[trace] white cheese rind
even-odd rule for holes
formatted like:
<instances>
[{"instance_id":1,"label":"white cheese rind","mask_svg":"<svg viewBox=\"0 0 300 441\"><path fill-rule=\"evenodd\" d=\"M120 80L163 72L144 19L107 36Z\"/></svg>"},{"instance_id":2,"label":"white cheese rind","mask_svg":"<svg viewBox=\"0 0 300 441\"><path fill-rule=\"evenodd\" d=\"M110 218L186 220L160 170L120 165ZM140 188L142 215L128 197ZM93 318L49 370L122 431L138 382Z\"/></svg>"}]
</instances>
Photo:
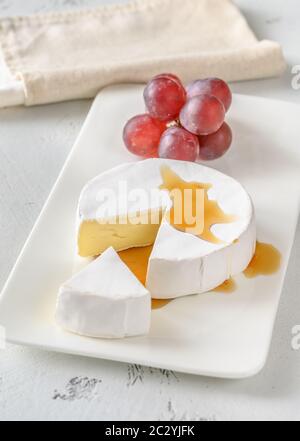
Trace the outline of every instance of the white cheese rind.
<instances>
[{"instance_id":1,"label":"white cheese rind","mask_svg":"<svg viewBox=\"0 0 300 441\"><path fill-rule=\"evenodd\" d=\"M135 277L121 260L114 250L110 248L78 274L74 276L61 287L58 296L56 312L56 321L63 328L71 332L90 337L103 338L121 338L148 334L150 328L151 312L151 297L149 292Z\"/></svg>"},{"instance_id":2,"label":"white cheese rind","mask_svg":"<svg viewBox=\"0 0 300 441\"><path fill-rule=\"evenodd\" d=\"M89 181L83 189L80 196L78 209L79 225L85 221L95 221L108 220L107 211L107 200L108 192L120 196L121 202L125 201L122 192L126 190L125 196L131 193L133 196L126 206L122 204L110 213L110 217L117 216L126 216L129 214L138 212L142 213L151 210L167 209L171 206L171 202L166 191L159 191L159 187L162 183L160 172L160 166L169 161L154 159L142 161L134 163L127 163L109 170ZM141 189L144 194L150 196L147 198L135 198L134 192ZM150 197L154 190L158 190L154 193L157 196L156 201L153 197L149 205ZM121 186L119 184L126 184Z\"/></svg>"},{"instance_id":3,"label":"white cheese rind","mask_svg":"<svg viewBox=\"0 0 300 441\"><path fill-rule=\"evenodd\" d=\"M188 295L204 293L222 285L225 281L242 272L247 268L254 254L256 245L256 227L254 216L249 226L239 237L236 241L230 244L219 246L214 245L215 249L210 252L205 253L201 253L202 240L194 236L174 230L169 224L163 223L156 241L154 249L149 262L146 286L151 293L152 298L161 299L169 299L176 298ZM170 250L170 254L163 253L165 247ZM184 249L184 253L179 252ZM172 243L173 247L168 246Z\"/></svg>"}]
</instances>

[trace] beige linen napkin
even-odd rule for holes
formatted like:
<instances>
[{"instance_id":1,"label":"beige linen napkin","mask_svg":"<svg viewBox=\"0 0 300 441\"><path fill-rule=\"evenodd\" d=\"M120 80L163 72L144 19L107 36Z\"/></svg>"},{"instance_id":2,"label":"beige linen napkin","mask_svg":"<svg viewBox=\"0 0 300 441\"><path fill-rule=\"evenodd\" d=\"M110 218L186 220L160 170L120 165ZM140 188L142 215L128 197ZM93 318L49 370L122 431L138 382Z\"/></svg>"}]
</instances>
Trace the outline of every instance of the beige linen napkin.
<instances>
[{"instance_id":1,"label":"beige linen napkin","mask_svg":"<svg viewBox=\"0 0 300 441\"><path fill-rule=\"evenodd\" d=\"M0 39L4 61L14 79L22 85L24 105L29 105L92 97L103 87L110 84L124 82L145 82L158 72L169 71L176 73L185 81L208 76L217 76L229 81L252 79L278 75L284 71L285 63L280 46L272 41L258 41L238 9L231 0L134 0L129 3L120 5L102 6L92 10L47 14L28 17L7 18L0 20Z\"/></svg>"}]
</instances>

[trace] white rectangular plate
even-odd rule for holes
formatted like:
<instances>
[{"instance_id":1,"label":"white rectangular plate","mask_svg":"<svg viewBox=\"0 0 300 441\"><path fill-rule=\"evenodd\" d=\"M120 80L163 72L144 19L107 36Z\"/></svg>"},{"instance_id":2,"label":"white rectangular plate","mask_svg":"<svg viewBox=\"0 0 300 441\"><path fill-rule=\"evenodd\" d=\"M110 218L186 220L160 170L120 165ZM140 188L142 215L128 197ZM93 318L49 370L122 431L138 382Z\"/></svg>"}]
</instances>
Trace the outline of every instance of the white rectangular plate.
<instances>
[{"instance_id":1,"label":"white rectangular plate","mask_svg":"<svg viewBox=\"0 0 300 441\"><path fill-rule=\"evenodd\" d=\"M85 338L65 332L57 327L54 321L55 302L58 288L71 274L74 261L75 223L77 202L81 189L90 178L118 164L138 160L127 152L122 143L122 130L125 122L134 115L143 112L142 86L118 86L104 90L96 99L76 144L26 245L1 295L0 310L0 324L5 327L8 341L56 351L146 365L201 375L231 378L244 378L255 374L261 370L265 363L269 348L276 314L298 219L300 194L299 176L300 166L299 131L300 109L297 105L258 98L236 95L228 119L234 134L234 145L225 157L209 165L236 178L247 188L253 199L256 208L259 240L273 244L282 252L283 262L280 270L276 275L249 280L242 275L237 278L238 289L231 295L211 293L175 300L162 309L153 312L150 336L115 341Z\"/></svg>"}]
</instances>

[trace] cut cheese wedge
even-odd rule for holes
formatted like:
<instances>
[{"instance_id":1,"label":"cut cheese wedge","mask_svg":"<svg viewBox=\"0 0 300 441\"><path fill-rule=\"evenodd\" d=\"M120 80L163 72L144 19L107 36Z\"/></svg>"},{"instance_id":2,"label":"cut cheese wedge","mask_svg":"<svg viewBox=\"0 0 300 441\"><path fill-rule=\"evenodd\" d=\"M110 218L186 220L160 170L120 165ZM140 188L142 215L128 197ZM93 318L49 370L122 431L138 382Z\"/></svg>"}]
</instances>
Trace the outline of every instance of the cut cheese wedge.
<instances>
[{"instance_id":1,"label":"cut cheese wedge","mask_svg":"<svg viewBox=\"0 0 300 441\"><path fill-rule=\"evenodd\" d=\"M193 235L180 232L164 221L160 229L149 261L146 284L147 289L151 292L152 298L159 299L172 299L188 295L207 292L221 285L226 281L244 271L248 266L254 254L256 246L256 227L254 217L248 227L233 242L217 245L206 242Z\"/></svg>"},{"instance_id":2,"label":"cut cheese wedge","mask_svg":"<svg viewBox=\"0 0 300 441\"><path fill-rule=\"evenodd\" d=\"M81 195L79 203L78 252L81 257L89 257L100 254L111 245L118 251L154 244L148 267L146 285L154 299L167 299L204 292L214 289L230 278L245 270L253 257L256 245L256 226L253 205L250 197L241 184L232 178L215 170L195 163L158 159L150 159L144 161L119 166L97 177L86 185ZM218 211L224 214L223 218L230 217L231 221L222 222L222 217L216 215L216 220L210 211L211 226L204 237L185 232L170 224L168 216L173 204L172 198L164 185L162 172L166 167L179 177L183 183L201 183L206 190L207 205L216 205ZM152 214L158 222L138 223L137 211L140 218L152 219ZM108 195L118 195L119 204L109 204ZM126 222L130 216L133 222ZM137 197L142 193L145 197ZM205 240L210 237L215 240ZM113 219L118 221L109 222Z\"/></svg>"},{"instance_id":3,"label":"cut cheese wedge","mask_svg":"<svg viewBox=\"0 0 300 441\"><path fill-rule=\"evenodd\" d=\"M63 328L71 332L85 336L103 338L120 338L132 336L144 335L149 332L151 315L151 297L149 292L135 277L121 260L113 248L109 248L98 258L91 263L79 273L63 284L59 292L56 313L56 321Z\"/></svg>"}]
</instances>

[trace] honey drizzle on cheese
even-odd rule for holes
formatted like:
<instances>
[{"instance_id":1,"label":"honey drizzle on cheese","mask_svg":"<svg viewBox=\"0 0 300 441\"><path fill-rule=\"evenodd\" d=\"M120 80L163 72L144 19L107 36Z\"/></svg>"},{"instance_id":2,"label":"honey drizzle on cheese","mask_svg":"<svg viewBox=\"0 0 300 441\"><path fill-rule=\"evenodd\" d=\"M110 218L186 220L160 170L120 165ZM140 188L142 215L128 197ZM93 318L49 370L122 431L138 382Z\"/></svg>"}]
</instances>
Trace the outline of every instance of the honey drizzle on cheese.
<instances>
[{"instance_id":1,"label":"honey drizzle on cheese","mask_svg":"<svg viewBox=\"0 0 300 441\"><path fill-rule=\"evenodd\" d=\"M206 241L216 244L223 243L210 231L213 225L231 223L237 220L236 216L231 215L224 213L216 200L210 200L208 196L208 190L213 186L210 184L184 181L173 171L169 167L165 166L161 168L163 183L160 189L169 191L173 206L167 214L167 218L170 224L179 231L188 232L193 230L197 231L197 226L202 224L202 232L195 235ZM175 220L178 208L174 207L178 203L180 203L181 214L189 212L194 216L194 224L187 224L183 214L180 224L177 219ZM198 213L198 208L199 199L197 191L203 191L203 211ZM179 192L181 197L175 200L174 195L174 190ZM201 219L196 218L200 213Z\"/></svg>"}]
</instances>

